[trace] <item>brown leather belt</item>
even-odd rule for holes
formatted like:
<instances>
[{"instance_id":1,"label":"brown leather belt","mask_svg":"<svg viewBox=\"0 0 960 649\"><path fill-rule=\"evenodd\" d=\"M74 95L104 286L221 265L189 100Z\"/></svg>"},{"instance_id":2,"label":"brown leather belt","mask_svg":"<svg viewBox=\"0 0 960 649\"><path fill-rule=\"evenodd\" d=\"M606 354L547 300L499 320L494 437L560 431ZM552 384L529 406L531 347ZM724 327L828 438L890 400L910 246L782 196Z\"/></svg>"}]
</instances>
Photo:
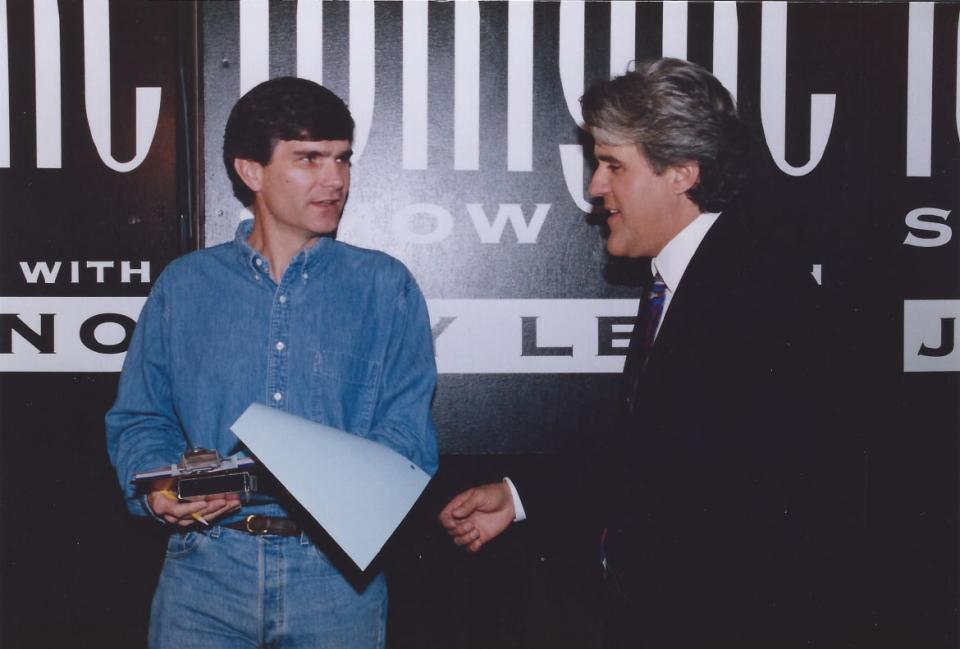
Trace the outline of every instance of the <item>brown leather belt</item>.
<instances>
[{"instance_id":1,"label":"brown leather belt","mask_svg":"<svg viewBox=\"0 0 960 649\"><path fill-rule=\"evenodd\" d=\"M245 532L254 535L298 536L302 533L299 525L295 520L288 518L249 515L243 520L224 525L224 527Z\"/></svg>"}]
</instances>

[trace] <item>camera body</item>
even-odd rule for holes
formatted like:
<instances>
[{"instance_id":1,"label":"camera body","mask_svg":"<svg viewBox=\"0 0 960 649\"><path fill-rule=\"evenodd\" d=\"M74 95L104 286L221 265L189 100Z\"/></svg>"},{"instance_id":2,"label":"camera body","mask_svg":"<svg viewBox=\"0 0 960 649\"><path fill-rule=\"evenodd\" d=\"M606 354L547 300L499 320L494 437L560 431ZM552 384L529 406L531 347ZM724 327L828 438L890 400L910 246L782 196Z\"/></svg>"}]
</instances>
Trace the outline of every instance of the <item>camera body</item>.
<instances>
[{"instance_id":1,"label":"camera body","mask_svg":"<svg viewBox=\"0 0 960 649\"><path fill-rule=\"evenodd\" d=\"M231 493L248 494L257 490L257 477L254 471L256 463L252 458L233 456L226 458L221 458L216 450L200 448L191 448L184 453L177 464L137 474L133 483L146 491L155 488L155 483L162 481L166 482L179 499L210 495Z\"/></svg>"}]
</instances>

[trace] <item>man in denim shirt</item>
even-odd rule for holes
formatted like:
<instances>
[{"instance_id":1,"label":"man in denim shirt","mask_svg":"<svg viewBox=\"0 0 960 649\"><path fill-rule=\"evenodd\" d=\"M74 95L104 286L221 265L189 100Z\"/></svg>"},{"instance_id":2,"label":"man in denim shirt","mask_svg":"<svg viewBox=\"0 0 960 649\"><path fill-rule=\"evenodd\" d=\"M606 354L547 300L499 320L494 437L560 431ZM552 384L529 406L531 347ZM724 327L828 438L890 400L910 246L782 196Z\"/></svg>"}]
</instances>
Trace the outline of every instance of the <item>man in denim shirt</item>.
<instances>
[{"instance_id":1,"label":"man in denim shirt","mask_svg":"<svg viewBox=\"0 0 960 649\"><path fill-rule=\"evenodd\" d=\"M372 575L356 588L302 529L306 522L294 504L282 497L242 505L237 496L211 497L199 502L178 502L157 491L138 497L130 482L136 472L174 463L188 447L212 448L225 457L241 449L229 427L251 402L260 402L388 445L432 474L437 468L437 447L429 409L436 376L429 320L422 295L406 267L387 255L339 243L333 238L348 194L354 123L344 103L329 90L303 79L279 78L258 85L239 100L228 119L224 139L224 161L236 195L256 216L240 224L234 241L175 259L158 279L140 317L121 376L117 401L106 417L108 450L133 514L161 518L174 531L152 605L150 647L234 648L239 646L383 648L387 597L383 574ZM197 526L195 513L210 522L210 527Z\"/></svg>"}]
</instances>

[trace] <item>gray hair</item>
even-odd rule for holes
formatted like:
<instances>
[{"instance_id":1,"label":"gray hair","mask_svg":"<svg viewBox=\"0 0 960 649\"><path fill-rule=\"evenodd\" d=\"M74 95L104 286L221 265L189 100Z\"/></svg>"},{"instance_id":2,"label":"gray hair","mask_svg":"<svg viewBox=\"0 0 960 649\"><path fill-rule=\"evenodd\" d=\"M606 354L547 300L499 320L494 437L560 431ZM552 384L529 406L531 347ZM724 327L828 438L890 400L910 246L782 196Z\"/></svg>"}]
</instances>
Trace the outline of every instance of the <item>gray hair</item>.
<instances>
[{"instance_id":1,"label":"gray hair","mask_svg":"<svg viewBox=\"0 0 960 649\"><path fill-rule=\"evenodd\" d=\"M608 145L637 144L658 174L671 165L696 161L700 168L700 181L687 194L703 211L723 210L736 196L746 174L749 137L730 94L710 72L696 64L675 58L663 58L637 63L634 70L608 81L602 81L590 87L581 99L585 126L598 143Z\"/></svg>"}]
</instances>

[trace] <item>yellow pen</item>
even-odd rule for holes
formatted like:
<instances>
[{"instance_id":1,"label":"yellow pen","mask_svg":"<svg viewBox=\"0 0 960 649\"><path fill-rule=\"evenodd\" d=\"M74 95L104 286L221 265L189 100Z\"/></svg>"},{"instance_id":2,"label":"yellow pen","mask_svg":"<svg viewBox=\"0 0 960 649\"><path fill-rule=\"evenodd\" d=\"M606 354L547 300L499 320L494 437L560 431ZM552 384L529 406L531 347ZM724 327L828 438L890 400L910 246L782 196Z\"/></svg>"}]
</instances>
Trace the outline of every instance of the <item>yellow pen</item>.
<instances>
[{"instance_id":1,"label":"yellow pen","mask_svg":"<svg viewBox=\"0 0 960 649\"><path fill-rule=\"evenodd\" d=\"M168 499L175 502L180 502L179 498L170 489L164 489L159 492ZM195 512L191 514L193 519L205 526L209 527L210 524L205 520L203 516Z\"/></svg>"}]
</instances>

